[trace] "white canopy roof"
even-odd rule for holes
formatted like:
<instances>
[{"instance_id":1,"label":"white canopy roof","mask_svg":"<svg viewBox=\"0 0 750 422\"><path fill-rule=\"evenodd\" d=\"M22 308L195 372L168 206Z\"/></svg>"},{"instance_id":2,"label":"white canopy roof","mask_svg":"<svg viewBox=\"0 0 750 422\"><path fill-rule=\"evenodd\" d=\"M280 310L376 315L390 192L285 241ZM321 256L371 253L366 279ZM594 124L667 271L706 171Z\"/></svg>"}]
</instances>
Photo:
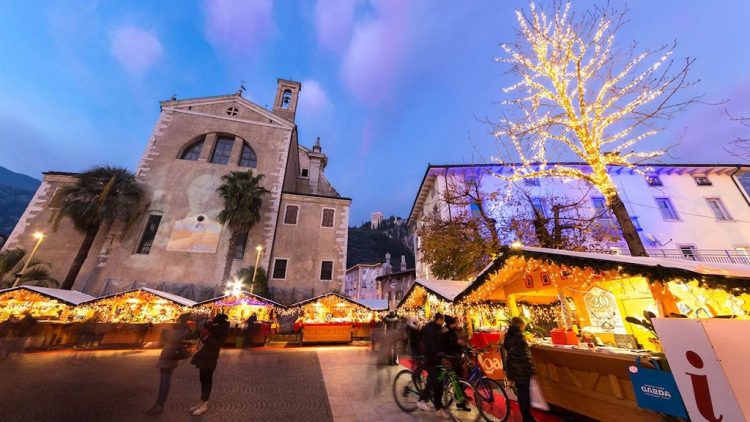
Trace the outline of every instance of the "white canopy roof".
<instances>
[{"instance_id":1,"label":"white canopy roof","mask_svg":"<svg viewBox=\"0 0 750 422\"><path fill-rule=\"evenodd\" d=\"M399 303L397 308L400 308L412 292L417 285L421 286L427 290L439 296L446 301L453 302L457 296L467 288L468 288L472 281L445 280L416 279Z\"/></svg>"},{"instance_id":2,"label":"white canopy roof","mask_svg":"<svg viewBox=\"0 0 750 422\"><path fill-rule=\"evenodd\" d=\"M352 299L352 301L356 302L374 311L382 311L388 309L388 301L385 299Z\"/></svg>"},{"instance_id":3,"label":"white canopy roof","mask_svg":"<svg viewBox=\"0 0 750 422\"><path fill-rule=\"evenodd\" d=\"M627 264L633 264L654 267L659 266L685 270L704 275L719 275L729 277L746 277L750 278L750 266L739 264L712 263L688 260L678 260L650 257L641 257L622 255L571 251L545 248L529 247L522 247L521 250L530 252L575 257L586 259L602 260Z\"/></svg>"},{"instance_id":4,"label":"white canopy roof","mask_svg":"<svg viewBox=\"0 0 750 422\"><path fill-rule=\"evenodd\" d=\"M97 301L105 299L116 296L138 291L144 291L183 306L190 307L194 306L196 302L174 294L146 287L141 287L143 288L134 289L122 292L116 293L101 297L97 298L92 298L91 301Z\"/></svg>"},{"instance_id":5,"label":"white canopy roof","mask_svg":"<svg viewBox=\"0 0 750 422\"><path fill-rule=\"evenodd\" d=\"M243 290L242 292L243 296L251 297L261 302L265 302L274 306L278 307L285 308L285 306L259 295L254 294ZM223 295L217 297L200 302L197 303L196 306L202 305L218 301L231 296L232 295Z\"/></svg>"},{"instance_id":6,"label":"white canopy roof","mask_svg":"<svg viewBox=\"0 0 750 422\"><path fill-rule=\"evenodd\" d=\"M76 305L94 299L94 297L84 293L76 291L27 285L1 290L0 293L4 293L21 289L29 290L66 303L72 305Z\"/></svg>"}]
</instances>

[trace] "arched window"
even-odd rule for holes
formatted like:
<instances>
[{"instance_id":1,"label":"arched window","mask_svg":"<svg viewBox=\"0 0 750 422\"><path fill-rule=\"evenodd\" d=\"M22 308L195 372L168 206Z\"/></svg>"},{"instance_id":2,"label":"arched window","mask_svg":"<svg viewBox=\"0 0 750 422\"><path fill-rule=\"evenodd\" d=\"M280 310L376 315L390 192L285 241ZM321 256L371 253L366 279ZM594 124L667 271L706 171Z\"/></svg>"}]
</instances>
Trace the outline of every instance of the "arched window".
<instances>
[{"instance_id":1,"label":"arched window","mask_svg":"<svg viewBox=\"0 0 750 422\"><path fill-rule=\"evenodd\" d=\"M192 160L194 161L199 159L204 143L204 139L202 139L194 143L184 150L179 159L188 160Z\"/></svg>"},{"instance_id":2,"label":"arched window","mask_svg":"<svg viewBox=\"0 0 750 422\"><path fill-rule=\"evenodd\" d=\"M257 159L256 155L251 147L247 143L243 143L243 146L239 162L239 167L248 167L255 168L257 165Z\"/></svg>"},{"instance_id":3,"label":"arched window","mask_svg":"<svg viewBox=\"0 0 750 422\"><path fill-rule=\"evenodd\" d=\"M232 148L235 141L234 138L226 137L221 136L217 139L216 143L210 162L217 164L228 164Z\"/></svg>"},{"instance_id":4,"label":"arched window","mask_svg":"<svg viewBox=\"0 0 750 422\"><path fill-rule=\"evenodd\" d=\"M289 109L291 105L292 99L292 91L289 89L285 89L282 96L281 103L281 108L284 109Z\"/></svg>"}]
</instances>

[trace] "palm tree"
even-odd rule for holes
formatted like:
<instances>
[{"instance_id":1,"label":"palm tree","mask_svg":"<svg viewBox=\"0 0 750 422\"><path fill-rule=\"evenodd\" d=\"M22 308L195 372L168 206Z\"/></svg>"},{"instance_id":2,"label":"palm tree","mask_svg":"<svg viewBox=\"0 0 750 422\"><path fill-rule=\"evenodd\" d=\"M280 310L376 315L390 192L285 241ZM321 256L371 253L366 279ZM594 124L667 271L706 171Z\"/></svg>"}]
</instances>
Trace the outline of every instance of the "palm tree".
<instances>
[{"instance_id":1,"label":"palm tree","mask_svg":"<svg viewBox=\"0 0 750 422\"><path fill-rule=\"evenodd\" d=\"M99 166L80 174L76 183L62 188L63 202L57 217L57 221L65 215L73 222L75 228L84 235L84 239L64 281L61 289L71 289L87 257L102 224L109 224L119 219L130 223L138 214L140 205L144 196L143 188L138 184L133 173L122 167Z\"/></svg>"},{"instance_id":2,"label":"palm tree","mask_svg":"<svg viewBox=\"0 0 750 422\"><path fill-rule=\"evenodd\" d=\"M262 174L255 175L251 169L245 172L234 171L222 177L222 184L217 190L224 202L224 208L219 214L217 218L220 223L226 224L231 233L222 282L229 278L236 248L243 246L238 244L238 239L245 238L249 231L261 218L262 197L270 191L261 186Z\"/></svg>"},{"instance_id":3,"label":"palm tree","mask_svg":"<svg viewBox=\"0 0 750 422\"><path fill-rule=\"evenodd\" d=\"M236 275L237 279L241 280L245 289L250 291L255 294L266 297L268 295L267 274L264 268L260 267L259 266L256 272L254 266L243 268L237 271ZM256 278L253 280L253 275Z\"/></svg>"},{"instance_id":4,"label":"palm tree","mask_svg":"<svg viewBox=\"0 0 750 422\"><path fill-rule=\"evenodd\" d=\"M13 249L8 249L0 252L0 289L12 287L15 281L17 275L21 270L25 263L24 259L27 253L24 249L18 248ZM32 260L22 275L20 280L20 284L33 284L45 287L57 287L60 283L50 275L48 266L37 260Z\"/></svg>"}]
</instances>

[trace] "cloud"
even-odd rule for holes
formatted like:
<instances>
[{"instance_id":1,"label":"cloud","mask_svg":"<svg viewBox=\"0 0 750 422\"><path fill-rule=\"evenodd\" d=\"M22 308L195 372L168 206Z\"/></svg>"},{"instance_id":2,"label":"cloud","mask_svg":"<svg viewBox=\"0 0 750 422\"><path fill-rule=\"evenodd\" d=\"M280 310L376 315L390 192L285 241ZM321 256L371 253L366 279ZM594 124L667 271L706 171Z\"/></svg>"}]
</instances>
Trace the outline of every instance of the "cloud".
<instances>
[{"instance_id":1,"label":"cloud","mask_svg":"<svg viewBox=\"0 0 750 422\"><path fill-rule=\"evenodd\" d=\"M377 105L386 100L397 82L397 77L410 44L410 8L414 3L397 0L373 1L374 17L359 21L354 25L353 36L342 59L341 76L344 84L352 95L366 105Z\"/></svg>"},{"instance_id":2,"label":"cloud","mask_svg":"<svg viewBox=\"0 0 750 422\"><path fill-rule=\"evenodd\" d=\"M121 26L114 31L110 38L110 51L117 61L127 69L131 73L138 75L142 75L157 63L163 57L163 48L155 32L146 30L133 26Z\"/></svg>"},{"instance_id":3,"label":"cloud","mask_svg":"<svg viewBox=\"0 0 750 422\"><path fill-rule=\"evenodd\" d=\"M228 50L232 52L244 51L257 45L259 41L275 32L275 26L272 15L273 5L272 0L206 0L204 4L205 16L205 31L207 39L217 48Z\"/></svg>"},{"instance_id":4,"label":"cloud","mask_svg":"<svg viewBox=\"0 0 750 422\"><path fill-rule=\"evenodd\" d=\"M325 91L317 81L311 80L307 80L302 82L303 89L300 93L300 99L299 110L307 115L317 115L329 109L332 105Z\"/></svg>"},{"instance_id":5,"label":"cloud","mask_svg":"<svg viewBox=\"0 0 750 422\"><path fill-rule=\"evenodd\" d=\"M318 0L315 7L314 18L318 43L321 48L335 52L340 52L344 50L351 37L354 12L359 0Z\"/></svg>"}]
</instances>

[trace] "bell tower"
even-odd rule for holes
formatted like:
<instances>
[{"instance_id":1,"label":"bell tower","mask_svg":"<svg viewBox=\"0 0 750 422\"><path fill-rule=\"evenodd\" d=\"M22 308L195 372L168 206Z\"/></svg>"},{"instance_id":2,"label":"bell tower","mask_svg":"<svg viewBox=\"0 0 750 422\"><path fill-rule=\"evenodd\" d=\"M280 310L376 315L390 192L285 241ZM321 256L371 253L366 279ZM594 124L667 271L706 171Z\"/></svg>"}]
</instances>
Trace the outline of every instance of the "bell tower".
<instances>
[{"instance_id":1,"label":"bell tower","mask_svg":"<svg viewBox=\"0 0 750 422\"><path fill-rule=\"evenodd\" d=\"M273 113L287 120L294 122L298 103L299 94L301 90L301 83L294 81L282 79L277 79L277 90L273 108Z\"/></svg>"}]
</instances>

